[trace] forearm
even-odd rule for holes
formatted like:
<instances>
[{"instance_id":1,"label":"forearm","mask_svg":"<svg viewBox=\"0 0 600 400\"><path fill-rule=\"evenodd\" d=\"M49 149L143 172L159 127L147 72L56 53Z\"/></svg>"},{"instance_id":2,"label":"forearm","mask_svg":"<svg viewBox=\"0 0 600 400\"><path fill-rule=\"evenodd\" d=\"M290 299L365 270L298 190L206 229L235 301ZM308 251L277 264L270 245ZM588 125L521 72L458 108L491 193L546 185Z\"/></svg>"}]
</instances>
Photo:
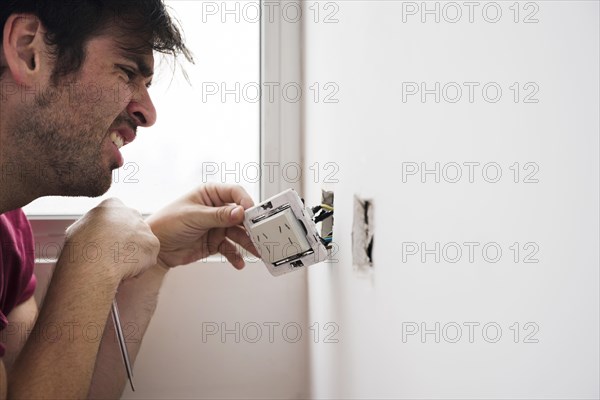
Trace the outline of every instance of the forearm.
<instances>
[{"instance_id":1,"label":"forearm","mask_svg":"<svg viewBox=\"0 0 600 400\"><path fill-rule=\"evenodd\" d=\"M167 270L157 265L149 269L138 277L126 280L120 285L116 298L118 303L121 320L130 360L133 364L139 351L143 337L156 308L160 288ZM127 377L119 345L116 337L112 318L109 316L106 322L106 327L100 346L89 394L89 398L119 398L127 382Z\"/></svg>"},{"instance_id":2,"label":"forearm","mask_svg":"<svg viewBox=\"0 0 600 400\"><path fill-rule=\"evenodd\" d=\"M107 260L100 260L96 263L82 262L78 259L70 259L68 250L61 255L58 262L42 308L32 334L29 338L8 377L8 398L83 398L88 393L100 342L90 337L90 333L102 335L111 304L121 278L116 274L114 266L109 265ZM49 332L61 332L49 338Z\"/></svg>"}]
</instances>

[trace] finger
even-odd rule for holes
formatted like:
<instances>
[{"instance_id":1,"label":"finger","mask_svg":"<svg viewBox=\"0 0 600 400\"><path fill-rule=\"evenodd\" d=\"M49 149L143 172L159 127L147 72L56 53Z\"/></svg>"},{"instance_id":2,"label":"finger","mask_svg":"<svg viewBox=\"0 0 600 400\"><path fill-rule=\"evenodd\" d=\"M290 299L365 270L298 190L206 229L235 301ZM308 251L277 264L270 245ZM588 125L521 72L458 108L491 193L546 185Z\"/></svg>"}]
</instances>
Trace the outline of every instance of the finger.
<instances>
[{"instance_id":1,"label":"finger","mask_svg":"<svg viewBox=\"0 0 600 400\"><path fill-rule=\"evenodd\" d=\"M225 229L218 228L220 229L211 229L208 234L205 245L210 255L215 254L219 251L219 247L226 237L226 233Z\"/></svg>"},{"instance_id":2,"label":"finger","mask_svg":"<svg viewBox=\"0 0 600 400\"><path fill-rule=\"evenodd\" d=\"M236 269L240 269L244 268L245 264L243 258L233 243L226 239L225 238L219 247L219 252L226 257L226 258Z\"/></svg>"},{"instance_id":3,"label":"finger","mask_svg":"<svg viewBox=\"0 0 600 400\"><path fill-rule=\"evenodd\" d=\"M220 184L207 184L200 190L204 190L210 199L212 205L221 206L230 203L234 203L242 206L245 210L254 206L253 200L244 188L238 185Z\"/></svg>"},{"instance_id":4,"label":"finger","mask_svg":"<svg viewBox=\"0 0 600 400\"><path fill-rule=\"evenodd\" d=\"M244 210L242 206L232 205L218 207L214 207L199 205L201 206L197 206L197 213L194 214L194 220L199 228L200 227L205 229L218 228L226 228L238 225L242 223L244 219Z\"/></svg>"},{"instance_id":5,"label":"finger","mask_svg":"<svg viewBox=\"0 0 600 400\"><path fill-rule=\"evenodd\" d=\"M233 227L227 228L226 232L226 236L234 242L239 244L243 248L251 253L256 257L260 258L260 254L254 245L252 241L243 228L239 226L235 226Z\"/></svg>"}]
</instances>

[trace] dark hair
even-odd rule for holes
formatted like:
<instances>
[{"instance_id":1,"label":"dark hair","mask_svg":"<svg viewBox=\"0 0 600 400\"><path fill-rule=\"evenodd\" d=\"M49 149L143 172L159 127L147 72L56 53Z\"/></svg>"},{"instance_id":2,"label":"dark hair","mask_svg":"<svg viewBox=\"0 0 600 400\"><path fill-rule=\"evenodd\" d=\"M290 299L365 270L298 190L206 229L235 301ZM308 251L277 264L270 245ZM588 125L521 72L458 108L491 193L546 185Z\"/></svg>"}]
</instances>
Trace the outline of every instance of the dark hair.
<instances>
[{"instance_id":1,"label":"dark hair","mask_svg":"<svg viewBox=\"0 0 600 400\"><path fill-rule=\"evenodd\" d=\"M141 51L150 49L165 54L176 56L183 53L187 60L193 62L192 55L185 45L180 31L168 13L162 0L0 0L2 4L0 8L0 47L2 43L4 26L10 15L17 13L25 13L37 15L47 32L45 41L52 49L52 54L57 61L51 78L56 83L60 78L79 71L85 58L85 46L88 41L112 28L117 29L126 41L123 46L131 45L128 50ZM135 39L135 46L130 44L130 39Z\"/></svg>"}]
</instances>

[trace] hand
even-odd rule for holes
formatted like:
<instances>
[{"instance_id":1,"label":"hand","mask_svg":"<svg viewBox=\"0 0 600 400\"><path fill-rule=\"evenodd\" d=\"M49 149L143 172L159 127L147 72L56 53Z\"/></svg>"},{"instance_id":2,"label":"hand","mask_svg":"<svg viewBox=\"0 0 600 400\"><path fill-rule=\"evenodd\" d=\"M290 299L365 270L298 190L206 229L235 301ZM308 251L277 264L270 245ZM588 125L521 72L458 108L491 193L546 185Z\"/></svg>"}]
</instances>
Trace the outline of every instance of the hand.
<instances>
[{"instance_id":1,"label":"hand","mask_svg":"<svg viewBox=\"0 0 600 400\"><path fill-rule=\"evenodd\" d=\"M112 198L103 201L67 229L65 251L68 247L70 257L75 257L77 261L97 262L108 267L109 272L114 272L117 279L121 280L139 275L147 269L157 264L157 257L160 247L160 243L138 211L127 207L118 199Z\"/></svg>"},{"instance_id":2,"label":"hand","mask_svg":"<svg viewBox=\"0 0 600 400\"><path fill-rule=\"evenodd\" d=\"M146 219L153 231L160 241L161 247L158 257L159 265L169 268L190 263L217 253L222 253L235 268L240 269L244 267L244 259L233 243L239 244L254 255L259 256L243 226L244 211L254 205L253 201L244 189L236 185L226 185L208 184L193 191Z\"/></svg>"}]
</instances>

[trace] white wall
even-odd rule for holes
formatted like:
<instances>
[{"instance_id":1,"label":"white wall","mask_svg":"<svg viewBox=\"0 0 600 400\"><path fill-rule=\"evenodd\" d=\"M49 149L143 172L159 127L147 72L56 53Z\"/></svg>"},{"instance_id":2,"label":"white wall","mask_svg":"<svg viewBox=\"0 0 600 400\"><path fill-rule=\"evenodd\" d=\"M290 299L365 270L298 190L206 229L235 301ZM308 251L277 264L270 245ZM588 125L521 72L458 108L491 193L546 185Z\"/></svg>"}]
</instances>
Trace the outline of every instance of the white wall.
<instances>
[{"instance_id":1,"label":"white wall","mask_svg":"<svg viewBox=\"0 0 600 400\"><path fill-rule=\"evenodd\" d=\"M309 270L310 321L333 322L339 326L338 343L319 342L311 347L312 395L318 398L597 398L599 394L599 288L598 259L599 125L599 14L598 1L539 1L538 24L512 23L511 2L499 2L504 17L496 24L483 21L480 2L471 24L466 14L459 23L422 23L418 15L402 21L403 1L338 1L337 23L326 24L304 19L304 77L307 88L317 82L334 82L340 87L337 104L316 103L312 98L305 99L305 167L334 161L339 167L338 183L324 184L324 176L305 175L306 199L315 202L323 185L336 190L334 241L339 244L338 263L317 265ZM488 104L477 90L474 102L420 101L416 96L402 102L402 82L427 82L430 88L436 82L497 82L504 91L500 102ZM495 162L502 166L503 178L494 184L483 181L480 168L473 184L465 177L458 183L422 181L416 175L402 183L402 162L450 163ZM353 270L351 256L352 199L355 194L373 199L375 208L374 268L368 273ZM457 263L409 256L403 263L401 242L433 243L494 242L504 251L497 263L485 262L479 246L472 264L465 253ZM461 340L452 344L453 329L435 343L434 335L401 337L410 322L450 328L453 321L463 328ZM534 82L540 87L537 104L514 103L509 87L515 82ZM537 163L539 183L512 183L512 163ZM510 247L513 242L538 244L537 263L514 262ZM488 343L482 335L482 325L493 322L503 329L498 343ZM528 321L537 324L536 343L524 343L524 337L535 325L524 326ZM479 323L471 344L465 322ZM514 340L514 322L520 323L518 344ZM492 328L486 338L495 337Z\"/></svg>"}]
</instances>

